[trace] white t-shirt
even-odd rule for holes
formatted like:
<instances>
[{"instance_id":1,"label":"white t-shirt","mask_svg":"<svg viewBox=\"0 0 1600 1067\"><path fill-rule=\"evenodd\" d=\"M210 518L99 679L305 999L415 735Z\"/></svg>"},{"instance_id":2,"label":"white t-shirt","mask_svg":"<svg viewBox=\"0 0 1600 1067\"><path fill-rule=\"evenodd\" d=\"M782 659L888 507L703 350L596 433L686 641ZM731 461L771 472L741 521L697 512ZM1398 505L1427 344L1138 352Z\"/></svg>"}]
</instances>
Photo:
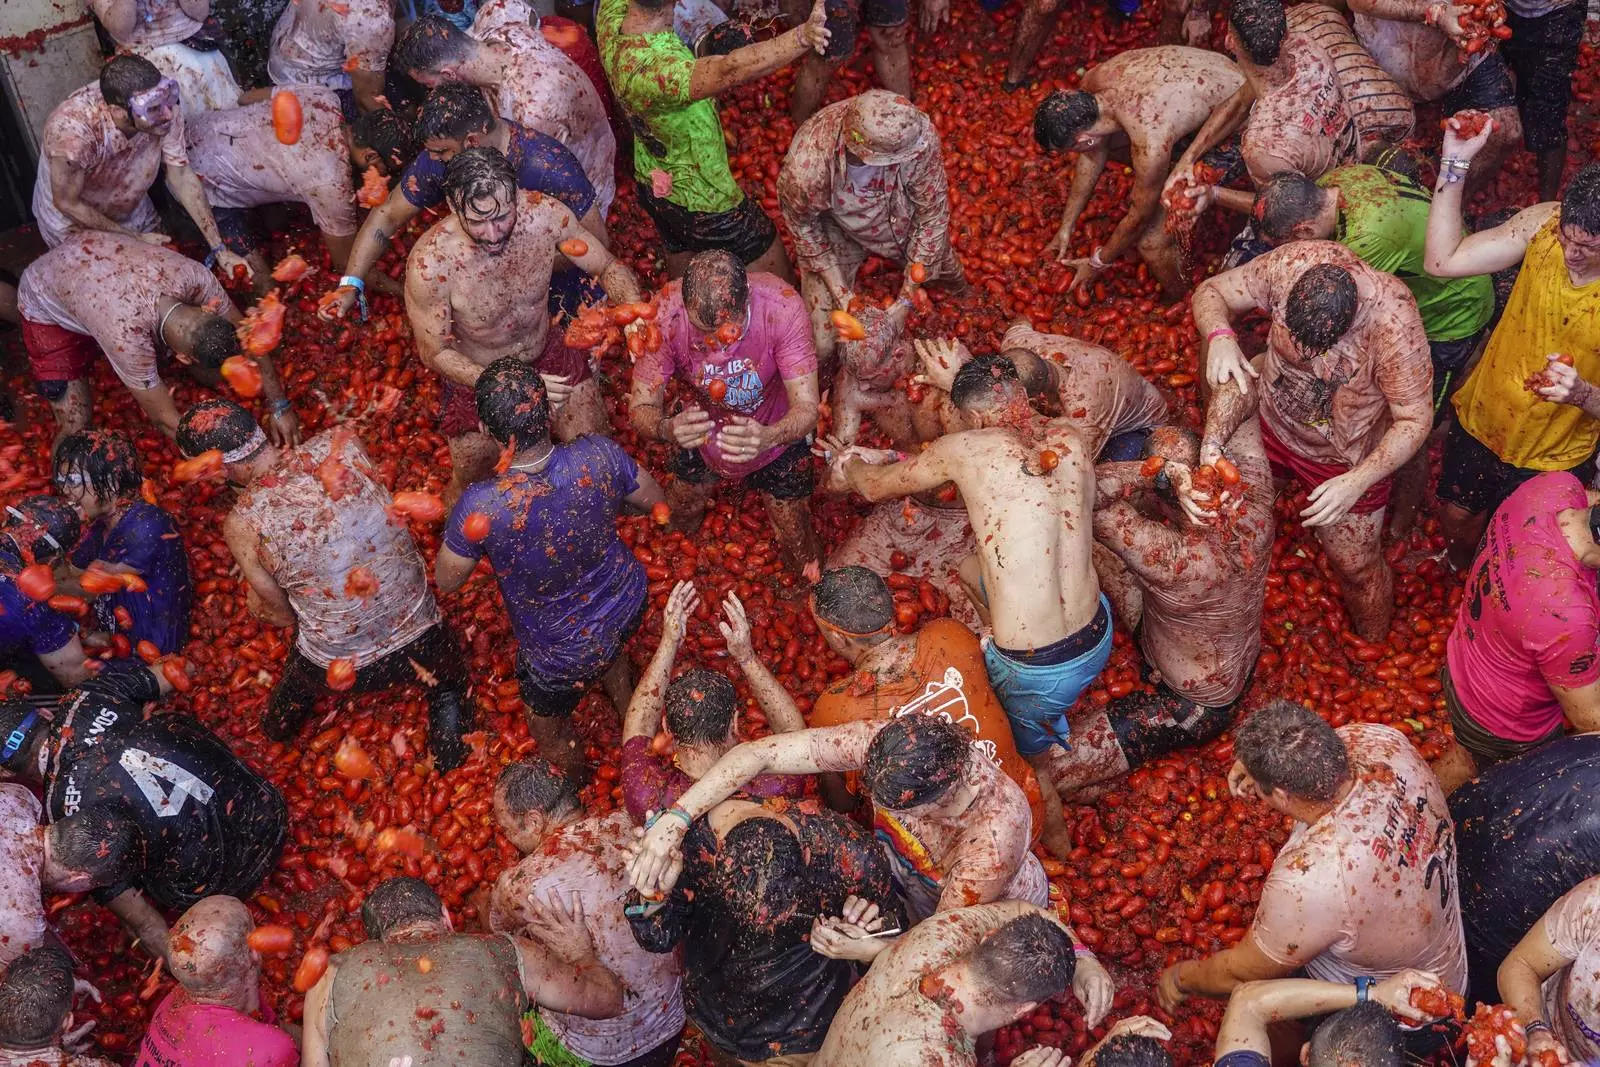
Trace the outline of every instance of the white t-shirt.
<instances>
[{"instance_id":1,"label":"white t-shirt","mask_svg":"<svg viewBox=\"0 0 1600 1067\"><path fill-rule=\"evenodd\" d=\"M25 952L41 944L47 930L41 891L41 878L44 861L43 839L35 832L40 824L42 807L30 790L16 783L0 783L0 972Z\"/></svg>"},{"instance_id":2,"label":"white t-shirt","mask_svg":"<svg viewBox=\"0 0 1600 1067\"><path fill-rule=\"evenodd\" d=\"M1574 961L1546 980L1543 989L1547 1016L1557 1035L1579 1062L1592 1063L1600 1060L1600 876L1582 882L1566 894L1548 911L1544 921L1546 935L1555 951Z\"/></svg>"},{"instance_id":3,"label":"white t-shirt","mask_svg":"<svg viewBox=\"0 0 1600 1067\"><path fill-rule=\"evenodd\" d=\"M1304 967L1310 977L1347 985L1359 976L1386 977L1408 967L1434 972L1457 993L1467 989L1467 969L1459 900L1453 826L1442 789L1429 767L1404 735L1389 727L1359 724L1338 730L1348 749L1355 786L1335 809L1312 825L1298 825L1275 861L1264 886L1250 934L1265 956L1287 967Z\"/></svg>"}]
</instances>

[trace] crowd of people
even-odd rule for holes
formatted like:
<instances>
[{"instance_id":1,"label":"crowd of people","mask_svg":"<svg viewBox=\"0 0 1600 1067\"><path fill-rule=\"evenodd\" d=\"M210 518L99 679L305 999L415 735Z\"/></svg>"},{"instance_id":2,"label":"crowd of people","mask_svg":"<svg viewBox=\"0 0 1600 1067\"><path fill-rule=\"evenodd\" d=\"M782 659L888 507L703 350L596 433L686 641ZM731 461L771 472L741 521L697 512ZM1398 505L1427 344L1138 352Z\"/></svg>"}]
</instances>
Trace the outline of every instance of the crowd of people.
<instances>
[{"instance_id":1,"label":"crowd of people","mask_svg":"<svg viewBox=\"0 0 1600 1067\"><path fill-rule=\"evenodd\" d=\"M235 81L204 0L89 0L116 52L44 124L32 205L45 250L0 295L53 428L49 492L8 500L0 536L0 822L0 1064L100 1064L72 1013L94 982L52 926L49 895L91 893L175 979L137 1050L138 1065L672 1065L691 1023L715 1063L825 1067L989 1063L995 1031L1070 996L1091 1030L1109 1019L1117 990L1044 866L1075 851L1065 814L1148 762L1231 735L1230 793L1293 824L1236 944L1162 969L1150 995L1166 1014L1191 997L1225 1000L1215 1063L1387 1067L1449 1054L1462 1022L1432 1005L1473 987L1452 794L1600 724L1600 329L1600 164L1567 167L1567 110L1585 16L1577 0L1507 0L1503 26L1452 0L1231 0L1216 50L1206 0L1168 0L1157 45L1115 53L1037 105L1032 134L1046 161L1072 156L1059 228L1046 247L1080 289L1135 255L1169 304L1186 303L1203 356L1198 420L1114 351L1018 320L998 339L929 336L918 326L928 301L966 293L937 120L916 106L911 11L893 0L782 5L776 21L703 1L605 0L542 17L520 0L294 0L275 23L262 88ZM532 752L499 771L491 819L523 859L485 877L481 923L468 927L423 879L391 876L364 893L364 940L311 969L299 1026L277 1018L260 984L268 944L248 904L295 839L281 791L194 717L168 708L194 600L183 517L155 502L137 437L95 411L101 361L188 464L231 494L222 533L253 615L294 635L257 726L271 741L302 744L319 709L337 723L342 695L421 686L432 766L450 772L470 756L475 683L441 602L482 572L499 585ZM1358 637L1381 645L1395 620L1394 542L1427 514L1465 588L1436 685L1454 740L1430 765L1403 732L1367 722L1339 726L1271 692L1249 706L1281 497L1292 480ZM305 205L333 272L317 313L360 330L378 293L402 300L417 361L435 376L450 477L442 498L392 493L351 422L308 431L247 296L273 302L270 227L277 204ZM624 647L652 614L646 570L617 528L629 513L693 534L714 495L751 493L765 510L791 594L847 669L805 712L757 651L746 603L678 581L645 632L660 636L638 677ZM1561 886L1490 977L1535 1065L1600 1061L1600 857ZM777 219L735 179L716 98L791 65L795 133L777 173ZM579 799L593 772L574 712L598 690L621 725L620 811L590 815ZM657 470L619 444L584 317L600 306L629 352L625 422L667 456ZM659 290L612 252L618 182L629 178L665 255ZM1468 226L1463 211L1505 159L1524 148L1536 156L1540 202ZM1118 1019L1078 1067L1170 1065L1161 1020ZM892 582L912 545L951 617L904 627ZM1107 242L1085 249L1079 223L1113 159L1130 167L1131 190ZM1025 1L1005 78L1008 91L1028 85L1058 0ZM1108 664L1118 627L1133 636L1149 684L1103 703L1079 700ZM824 494L855 494L870 506L848 541L827 543L812 508ZM1192 264L1180 236L1215 209L1236 234L1218 263ZM823 104L862 27L880 87ZM903 278L884 308L860 294L867 262ZM686 644L691 616L719 626L720 667ZM399 280L377 264L424 211ZM406 516L444 523L431 569ZM742 738L738 677L771 732ZM178 364L202 390L181 412L164 374ZM916 23L927 34L949 18L949 0L925 0ZM1010 1060L1021 1067L1072 1062L1043 1046ZM1523 1052L1504 1039L1492 1062L1513 1067ZM1439 137L1418 122L1432 106L1447 116Z\"/></svg>"}]
</instances>

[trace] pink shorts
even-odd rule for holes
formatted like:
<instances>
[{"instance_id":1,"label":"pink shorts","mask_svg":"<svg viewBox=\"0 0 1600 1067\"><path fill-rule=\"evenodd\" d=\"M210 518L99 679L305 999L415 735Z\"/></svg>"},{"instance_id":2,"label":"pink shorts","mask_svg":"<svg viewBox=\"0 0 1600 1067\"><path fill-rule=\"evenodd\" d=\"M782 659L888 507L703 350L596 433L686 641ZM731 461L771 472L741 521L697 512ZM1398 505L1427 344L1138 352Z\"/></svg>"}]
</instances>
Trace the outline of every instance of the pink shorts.
<instances>
[{"instance_id":1,"label":"pink shorts","mask_svg":"<svg viewBox=\"0 0 1600 1067\"><path fill-rule=\"evenodd\" d=\"M449 439L478 431L479 422L474 389L446 379L442 384L438 417L438 430ZM563 331L553 324L548 332L544 349L533 365L542 374L552 374L565 377L575 386L594 377L586 352L571 348L564 343Z\"/></svg>"},{"instance_id":2,"label":"pink shorts","mask_svg":"<svg viewBox=\"0 0 1600 1067\"><path fill-rule=\"evenodd\" d=\"M73 381L90 377L95 362L100 356L100 350L93 338L52 324L41 324L23 319L22 335L32 374L35 380L42 382Z\"/></svg>"},{"instance_id":3,"label":"pink shorts","mask_svg":"<svg viewBox=\"0 0 1600 1067\"><path fill-rule=\"evenodd\" d=\"M1259 423L1266 453L1274 475L1285 478L1294 477L1301 481L1309 491L1329 480L1350 471L1349 467L1310 460L1296 453L1282 442L1272 431L1264 417ZM1374 484L1349 510L1350 514L1361 515L1374 513L1387 507L1392 487L1392 477L1387 477Z\"/></svg>"}]
</instances>

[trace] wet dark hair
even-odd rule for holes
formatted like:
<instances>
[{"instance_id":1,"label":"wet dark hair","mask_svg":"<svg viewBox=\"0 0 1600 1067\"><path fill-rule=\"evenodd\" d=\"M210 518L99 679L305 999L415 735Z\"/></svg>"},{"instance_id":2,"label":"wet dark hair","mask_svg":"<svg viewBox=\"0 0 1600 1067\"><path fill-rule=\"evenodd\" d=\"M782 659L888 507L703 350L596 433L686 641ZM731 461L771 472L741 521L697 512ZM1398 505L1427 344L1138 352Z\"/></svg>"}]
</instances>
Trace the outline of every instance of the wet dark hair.
<instances>
[{"instance_id":1,"label":"wet dark hair","mask_svg":"<svg viewBox=\"0 0 1600 1067\"><path fill-rule=\"evenodd\" d=\"M995 393L995 386L1019 382L1019 376L1014 363L1007 357L995 354L986 354L973 357L958 370L953 380L950 391L951 402L960 409L987 408L998 402Z\"/></svg>"},{"instance_id":2,"label":"wet dark hair","mask_svg":"<svg viewBox=\"0 0 1600 1067\"><path fill-rule=\"evenodd\" d=\"M58 489L69 483L80 483L101 499L113 499L131 496L139 491L143 479L141 458L132 440L120 431L89 429L66 435L56 445L52 461L52 480Z\"/></svg>"},{"instance_id":3,"label":"wet dark hair","mask_svg":"<svg viewBox=\"0 0 1600 1067\"><path fill-rule=\"evenodd\" d=\"M1294 172L1283 172L1270 177L1258 190L1252 212L1258 231L1270 241L1279 242L1290 239L1294 226L1312 219L1320 208L1324 190L1309 178Z\"/></svg>"},{"instance_id":4,"label":"wet dark hair","mask_svg":"<svg viewBox=\"0 0 1600 1067\"><path fill-rule=\"evenodd\" d=\"M131 97L154 88L162 78L160 70L144 57L126 53L121 53L113 56L102 66L99 77L99 87L102 97L108 105L128 109Z\"/></svg>"},{"instance_id":5,"label":"wet dark hair","mask_svg":"<svg viewBox=\"0 0 1600 1067\"><path fill-rule=\"evenodd\" d=\"M575 809L579 804L579 784L576 779L547 760L536 758L508 764L501 772L496 784L504 791L506 809L515 816L536 812L548 815L561 815Z\"/></svg>"},{"instance_id":6,"label":"wet dark hair","mask_svg":"<svg viewBox=\"0 0 1600 1067\"><path fill-rule=\"evenodd\" d=\"M721 316L737 317L743 313L748 301L748 277L745 265L738 257L725 250L711 250L694 255L683 276L681 286L683 306L703 323L715 326Z\"/></svg>"},{"instance_id":7,"label":"wet dark hair","mask_svg":"<svg viewBox=\"0 0 1600 1067\"><path fill-rule=\"evenodd\" d=\"M504 155L495 148L479 146L465 149L455 155L446 167L445 193L451 207L458 215L463 213L463 207L475 200L491 197L498 198L513 194L516 188L516 177L514 169Z\"/></svg>"},{"instance_id":8,"label":"wet dark hair","mask_svg":"<svg viewBox=\"0 0 1600 1067\"><path fill-rule=\"evenodd\" d=\"M1089 92L1057 90L1049 94L1036 108L1033 123L1034 136L1038 145L1048 152L1067 148L1081 132L1094 124L1100 118L1100 109L1096 98Z\"/></svg>"},{"instance_id":9,"label":"wet dark hair","mask_svg":"<svg viewBox=\"0 0 1600 1067\"><path fill-rule=\"evenodd\" d=\"M197 364L208 369L218 369L225 360L242 352L236 327L221 315L209 313L195 328L192 335L193 350L190 354Z\"/></svg>"},{"instance_id":10,"label":"wet dark hair","mask_svg":"<svg viewBox=\"0 0 1600 1067\"><path fill-rule=\"evenodd\" d=\"M475 385L476 407L479 419L494 439L519 451L547 442L550 437L550 407L545 383L532 365L514 357L501 357L482 371Z\"/></svg>"},{"instance_id":11,"label":"wet dark hair","mask_svg":"<svg viewBox=\"0 0 1600 1067\"><path fill-rule=\"evenodd\" d=\"M1145 1035L1117 1034L1100 1047L1092 1062L1092 1067L1173 1067L1173 1060L1164 1046L1154 1038Z\"/></svg>"},{"instance_id":12,"label":"wet dark hair","mask_svg":"<svg viewBox=\"0 0 1600 1067\"><path fill-rule=\"evenodd\" d=\"M904 810L937 800L943 796L957 783L970 756L972 738L963 728L943 718L921 714L909 714L893 719L876 734L868 748L861 780L877 805L890 810Z\"/></svg>"},{"instance_id":13,"label":"wet dark hair","mask_svg":"<svg viewBox=\"0 0 1600 1067\"><path fill-rule=\"evenodd\" d=\"M247 442L258 428L254 418L248 411L233 401L218 397L209 397L199 401L180 418L176 433L176 443L184 455L191 458L212 449L227 453L235 450Z\"/></svg>"},{"instance_id":14,"label":"wet dark hair","mask_svg":"<svg viewBox=\"0 0 1600 1067\"><path fill-rule=\"evenodd\" d=\"M418 72L435 73L445 65L461 61L469 55L473 46L473 38L440 15L427 14L417 18L403 35L393 51L392 65L410 76Z\"/></svg>"},{"instance_id":15,"label":"wet dark hair","mask_svg":"<svg viewBox=\"0 0 1600 1067\"><path fill-rule=\"evenodd\" d=\"M383 162L385 171L392 174L401 170L416 154L416 138L408 122L391 108L378 108L359 114L351 127L352 140L357 146L372 149ZM482 93L473 88L474 93L481 101Z\"/></svg>"},{"instance_id":16,"label":"wet dark hair","mask_svg":"<svg viewBox=\"0 0 1600 1067\"><path fill-rule=\"evenodd\" d=\"M1341 1011L1324 1020L1312 1034L1308 1056L1309 1067L1400 1067L1405 1062L1404 1043L1399 1026L1382 1005L1370 1000Z\"/></svg>"},{"instance_id":17,"label":"wet dark hair","mask_svg":"<svg viewBox=\"0 0 1600 1067\"><path fill-rule=\"evenodd\" d=\"M679 744L716 744L727 740L738 706L737 693L731 681L722 675L704 668L692 668L668 684L664 700L666 725Z\"/></svg>"},{"instance_id":18,"label":"wet dark hair","mask_svg":"<svg viewBox=\"0 0 1600 1067\"><path fill-rule=\"evenodd\" d=\"M97 804L51 824L49 828L56 860L70 870L88 875L96 887L110 885L142 863L144 854L144 839L137 822L121 804Z\"/></svg>"},{"instance_id":19,"label":"wet dark hair","mask_svg":"<svg viewBox=\"0 0 1600 1067\"><path fill-rule=\"evenodd\" d=\"M1276 699L1242 721L1235 732L1235 754L1264 793L1280 788L1297 799L1320 802L1331 800L1350 773L1349 757L1344 742L1327 722L1303 705Z\"/></svg>"},{"instance_id":20,"label":"wet dark hair","mask_svg":"<svg viewBox=\"0 0 1600 1067\"><path fill-rule=\"evenodd\" d=\"M1258 66L1269 66L1277 61L1287 32L1286 14L1281 0L1236 0L1229 14L1229 22L1240 44L1252 62Z\"/></svg>"},{"instance_id":21,"label":"wet dark hair","mask_svg":"<svg viewBox=\"0 0 1600 1067\"><path fill-rule=\"evenodd\" d=\"M741 19L728 19L718 24L704 34L696 44L695 53L697 57L726 55L755 42L755 36L750 26ZM646 5L640 0L642 7Z\"/></svg>"},{"instance_id":22,"label":"wet dark hair","mask_svg":"<svg viewBox=\"0 0 1600 1067\"><path fill-rule=\"evenodd\" d=\"M1058 924L1037 913L1030 913L1011 920L991 932L970 952L970 963L981 984L1008 1002L1032 1002L1050 999L1070 987L1076 964L1071 935Z\"/></svg>"},{"instance_id":23,"label":"wet dark hair","mask_svg":"<svg viewBox=\"0 0 1600 1067\"><path fill-rule=\"evenodd\" d=\"M75 547L81 536L81 521L76 510L63 499L42 494L27 497L9 506L22 515L20 519L6 511L0 524L0 531L25 557L31 555L34 562L49 563L63 557ZM47 537L55 539L56 546L52 546Z\"/></svg>"},{"instance_id":24,"label":"wet dark hair","mask_svg":"<svg viewBox=\"0 0 1600 1067\"><path fill-rule=\"evenodd\" d=\"M422 879L406 876L397 876L385 880L369 893L361 909L361 916L369 939L378 940L397 927L423 920L439 920L442 916L443 905L436 893Z\"/></svg>"},{"instance_id":25,"label":"wet dark hair","mask_svg":"<svg viewBox=\"0 0 1600 1067\"><path fill-rule=\"evenodd\" d=\"M446 82L429 91L423 102L417 125L417 138L422 142L439 139L461 142L470 134L487 132L494 127L495 117L484 94L477 86L462 82Z\"/></svg>"},{"instance_id":26,"label":"wet dark hair","mask_svg":"<svg viewBox=\"0 0 1600 1067\"><path fill-rule=\"evenodd\" d=\"M34 1049L51 1043L70 1011L74 988L72 959L64 947L53 943L45 943L24 953L13 961L0 980L0 1046L15 1049Z\"/></svg>"},{"instance_id":27,"label":"wet dark hair","mask_svg":"<svg viewBox=\"0 0 1600 1067\"><path fill-rule=\"evenodd\" d=\"M1313 353L1325 352L1351 329L1357 310L1358 291L1353 276L1343 267L1329 262L1312 266L1302 273L1291 288L1284 310L1284 321L1290 333L1299 344Z\"/></svg>"},{"instance_id":28,"label":"wet dark hair","mask_svg":"<svg viewBox=\"0 0 1600 1067\"><path fill-rule=\"evenodd\" d=\"M1579 170L1573 177L1562 194L1558 226L1570 226L1587 234L1600 236L1600 163L1589 163Z\"/></svg>"},{"instance_id":29,"label":"wet dark hair","mask_svg":"<svg viewBox=\"0 0 1600 1067\"><path fill-rule=\"evenodd\" d=\"M893 597L883 577L863 566L848 566L825 571L813 590L815 609L819 618L840 629L859 634L871 634L892 622L894 611Z\"/></svg>"},{"instance_id":30,"label":"wet dark hair","mask_svg":"<svg viewBox=\"0 0 1600 1067\"><path fill-rule=\"evenodd\" d=\"M724 837L716 858L716 871L723 890L723 901L730 914L760 926L770 926L774 915L780 914L794 905L805 886L805 858L799 842L792 831L779 819L758 816L741 820Z\"/></svg>"}]
</instances>

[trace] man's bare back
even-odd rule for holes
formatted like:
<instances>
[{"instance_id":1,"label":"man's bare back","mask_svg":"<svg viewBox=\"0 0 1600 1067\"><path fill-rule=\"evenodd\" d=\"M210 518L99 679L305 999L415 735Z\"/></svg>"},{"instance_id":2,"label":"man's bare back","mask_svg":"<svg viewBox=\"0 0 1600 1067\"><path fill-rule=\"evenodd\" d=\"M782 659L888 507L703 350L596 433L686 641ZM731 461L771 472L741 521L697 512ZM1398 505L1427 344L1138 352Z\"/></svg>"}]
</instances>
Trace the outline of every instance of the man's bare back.
<instances>
[{"instance_id":1,"label":"man's bare back","mask_svg":"<svg viewBox=\"0 0 1600 1067\"><path fill-rule=\"evenodd\" d=\"M1218 52L1180 46L1160 46L1122 52L1092 69L1085 77L1081 89L1095 94L1103 113L1113 116L1127 136L1129 147L1112 149L1112 156L1125 159L1142 149L1152 153L1152 162L1168 163L1174 144L1203 125L1214 109L1235 93L1244 82L1244 75L1232 61Z\"/></svg>"},{"instance_id":2,"label":"man's bare back","mask_svg":"<svg viewBox=\"0 0 1600 1067\"><path fill-rule=\"evenodd\" d=\"M407 308L415 323L421 315L444 325L443 343L482 367L505 355L534 360L543 350L550 323L546 299L559 241L574 222L571 211L557 200L535 193L523 193L515 226L502 251L492 252L475 243L462 229L454 213L431 227L414 248L407 262Z\"/></svg>"}]
</instances>

